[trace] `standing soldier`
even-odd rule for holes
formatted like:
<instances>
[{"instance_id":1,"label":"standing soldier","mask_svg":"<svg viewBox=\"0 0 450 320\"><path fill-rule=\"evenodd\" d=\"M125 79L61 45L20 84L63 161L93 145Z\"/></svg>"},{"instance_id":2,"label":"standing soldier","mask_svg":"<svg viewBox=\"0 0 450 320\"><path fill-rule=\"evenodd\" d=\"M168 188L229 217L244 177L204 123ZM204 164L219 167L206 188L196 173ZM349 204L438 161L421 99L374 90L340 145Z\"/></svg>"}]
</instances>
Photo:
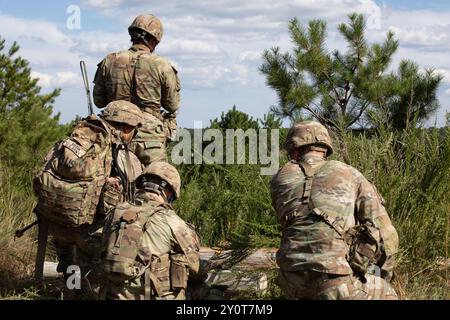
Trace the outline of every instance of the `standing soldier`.
<instances>
[{"instance_id":1,"label":"standing soldier","mask_svg":"<svg viewBox=\"0 0 450 320\"><path fill-rule=\"evenodd\" d=\"M185 300L188 277L196 276L199 270L199 240L196 232L173 211L171 204L180 196L180 177L176 169L166 162L152 162L136 181L136 188L135 203L121 203L108 215L103 233L103 244L102 261L105 278L104 285L101 291L102 297L106 299L129 300Z\"/></svg>"},{"instance_id":2,"label":"standing soldier","mask_svg":"<svg viewBox=\"0 0 450 320\"><path fill-rule=\"evenodd\" d=\"M36 265L36 276L40 282L47 238L47 230L54 237L58 261L57 272L63 272L66 279L70 277L68 266L76 266L80 268L82 279L81 288L64 288L64 299L73 298L81 298L81 292L91 295L94 288L98 285L95 267L100 261L101 228L103 227L104 217L108 211L124 199L128 200L134 191L132 187L135 179L142 173L142 166L136 156L127 150L127 145L131 140L141 120L141 109L127 101L113 101L105 108L100 118L93 115L77 123L70 137L55 145L46 158L44 167L34 179L34 188L38 201L35 211L39 220L39 247Z\"/></svg>"},{"instance_id":3,"label":"standing soldier","mask_svg":"<svg viewBox=\"0 0 450 320\"><path fill-rule=\"evenodd\" d=\"M98 66L94 81L94 88L93 95L95 104L100 108L105 107L109 102L120 99L130 101L135 104L144 111L142 124L132 143L132 149L146 167L153 161L167 161L166 146L167 142L174 139L177 125L175 118L180 102L180 84L177 74L177 70L165 59L153 53L163 34L163 28L159 19L151 14L144 14L137 16L128 29L133 45L129 50L109 54ZM162 111L162 107L166 112Z\"/></svg>"},{"instance_id":4,"label":"standing soldier","mask_svg":"<svg viewBox=\"0 0 450 320\"><path fill-rule=\"evenodd\" d=\"M383 200L373 185L356 169L341 162L325 159L334 152L327 129L317 122L298 122L290 129L286 141L286 147L291 159L272 179L270 187L273 205L283 229L281 245L277 255L277 263L280 268L278 283L290 299L398 299L396 294L389 282L392 277L394 265L394 256L398 250L398 236L383 205Z\"/></svg>"}]
</instances>

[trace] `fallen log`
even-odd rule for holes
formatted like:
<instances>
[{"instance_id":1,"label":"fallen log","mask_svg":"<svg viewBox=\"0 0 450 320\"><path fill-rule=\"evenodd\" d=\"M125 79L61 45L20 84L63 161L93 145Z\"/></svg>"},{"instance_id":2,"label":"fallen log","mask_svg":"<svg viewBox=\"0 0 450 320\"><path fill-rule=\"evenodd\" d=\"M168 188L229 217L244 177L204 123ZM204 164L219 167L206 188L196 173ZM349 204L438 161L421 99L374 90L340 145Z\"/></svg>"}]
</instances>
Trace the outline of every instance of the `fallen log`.
<instances>
[{"instance_id":1,"label":"fallen log","mask_svg":"<svg viewBox=\"0 0 450 320\"><path fill-rule=\"evenodd\" d=\"M235 250L223 250L206 247L200 247L200 259L204 265L212 269L220 268L225 269L231 268L233 267L244 270L256 270L261 269L268 270L277 268L276 259L275 255L277 250L276 248L243 249Z\"/></svg>"}]
</instances>

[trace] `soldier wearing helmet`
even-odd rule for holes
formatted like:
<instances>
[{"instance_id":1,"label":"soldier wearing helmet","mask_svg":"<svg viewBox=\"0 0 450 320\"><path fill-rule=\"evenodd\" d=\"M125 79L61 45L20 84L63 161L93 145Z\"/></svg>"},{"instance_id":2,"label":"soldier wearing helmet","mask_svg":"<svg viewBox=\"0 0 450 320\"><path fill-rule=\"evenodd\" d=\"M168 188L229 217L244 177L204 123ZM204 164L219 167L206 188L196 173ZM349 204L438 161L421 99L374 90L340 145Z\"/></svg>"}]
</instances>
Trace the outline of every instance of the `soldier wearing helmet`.
<instances>
[{"instance_id":1,"label":"soldier wearing helmet","mask_svg":"<svg viewBox=\"0 0 450 320\"><path fill-rule=\"evenodd\" d=\"M327 159L333 152L332 141L326 128L317 122L309 121L295 124L288 132L285 145L291 160L278 171L271 181L270 187L273 206L283 230L282 241L277 256L277 263L280 267L278 283L289 299L397 299L397 295L390 284L395 263L394 256L398 250L398 236L384 207L384 202L374 186L356 169L341 162Z\"/></svg>"},{"instance_id":2,"label":"soldier wearing helmet","mask_svg":"<svg viewBox=\"0 0 450 320\"><path fill-rule=\"evenodd\" d=\"M112 101L119 100L126 100L135 104L143 111L142 118L142 125L139 129L131 146L134 151L144 165L148 165L154 161L167 161L166 146L167 142L174 139L176 132L176 115L180 102L180 84L176 69L164 58L154 54L154 50L162 38L163 32L162 22L152 14L143 14L135 18L128 29L133 45L127 50L109 54L104 60L99 63L95 77L93 94L95 106L102 108Z\"/></svg>"},{"instance_id":3,"label":"soldier wearing helmet","mask_svg":"<svg viewBox=\"0 0 450 320\"><path fill-rule=\"evenodd\" d=\"M99 207L99 213L104 216L117 204L125 200L131 200L134 194L134 182L142 171L142 164L136 155L130 149L131 142L141 125L142 117L142 112L137 106L130 102L123 100L118 100L109 103L102 112L100 117L108 124L111 132L111 151L112 159L111 172L105 183L103 190Z\"/></svg>"},{"instance_id":4,"label":"soldier wearing helmet","mask_svg":"<svg viewBox=\"0 0 450 320\"><path fill-rule=\"evenodd\" d=\"M135 203L121 203L107 216L107 222L103 231L102 261L105 280L102 290L102 297L106 299L129 300L156 300L185 299L188 278L198 273L199 269L199 239L193 228L179 217L174 211L170 204L180 196L180 177L176 169L166 162L152 162L136 180L136 188ZM118 237L124 240L118 244Z\"/></svg>"},{"instance_id":5,"label":"soldier wearing helmet","mask_svg":"<svg viewBox=\"0 0 450 320\"><path fill-rule=\"evenodd\" d=\"M46 163L35 179L35 191L38 197L37 213L40 220L48 224L48 232L54 237L58 263L57 270L63 273L66 278L72 275L67 273L68 267L75 265L80 267L82 277L81 288L64 288L64 299L94 298L98 292L100 276L97 268L100 258L101 231L105 215L120 202L129 199L134 192L133 183L142 171L142 165L137 158L127 147L142 119L141 110L131 102L119 100L109 103L99 118L93 114L77 123L70 136L54 147L47 156ZM85 190L76 195L77 189L61 188L63 181L75 186L79 183L84 183ZM81 208L84 203L90 203L89 209ZM43 263L43 256L37 260ZM38 244L45 248L45 243ZM72 216L79 216L76 220ZM43 176L48 178L38 179Z\"/></svg>"}]
</instances>

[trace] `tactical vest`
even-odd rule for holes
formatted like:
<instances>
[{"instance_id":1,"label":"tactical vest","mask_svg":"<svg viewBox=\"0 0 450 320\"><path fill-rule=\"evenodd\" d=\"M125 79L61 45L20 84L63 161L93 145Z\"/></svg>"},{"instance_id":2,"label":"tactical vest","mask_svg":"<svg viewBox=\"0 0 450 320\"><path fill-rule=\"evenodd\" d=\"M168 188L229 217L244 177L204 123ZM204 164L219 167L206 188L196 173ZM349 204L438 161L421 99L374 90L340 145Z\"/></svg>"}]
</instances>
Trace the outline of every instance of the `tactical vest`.
<instances>
[{"instance_id":1,"label":"tactical vest","mask_svg":"<svg viewBox=\"0 0 450 320\"><path fill-rule=\"evenodd\" d=\"M136 74L136 68L141 68L146 64L146 60L151 54L150 52L138 50L131 50L122 51L108 56L111 64L107 71L106 79L108 89L106 93L106 101L109 102L116 100L124 100L132 102L136 105L143 111L151 115L160 121L163 124L160 130L164 132L166 138L169 142L174 140L176 136L177 124L175 115L161 111L161 105L143 105L142 96L147 100L153 100L156 98L148 95L150 90L144 85L140 90L137 85L142 81ZM159 123L157 122L153 125L148 122L141 127L139 131L145 130L141 137L138 133L136 141L149 143L159 128ZM149 134L149 137L144 137Z\"/></svg>"},{"instance_id":2,"label":"tactical vest","mask_svg":"<svg viewBox=\"0 0 450 320\"><path fill-rule=\"evenodd\" d=\"M45 158L45 164L43 168L35 177L33 183L34 191L38 199L36 210L39 217L63 226L74 227L93 222L103 185L111 170L111 133L107 124L93 115L77 124L71 136L55 145Z\"/></svg>"},{"instance_id":3,"label":"tactical vest","mask_svg":"<svg viewBox=\"0 0 450 320\"><path fill-rule=\"evenodd\" d=\"M380 263L381 265L385 262L380 260L383 250L384 252L381 235L378 228L370 223L361 223L356 220L356 225L346 230L344 228L343 220L339 213L317 207L311 196L311 192L315 175L329 162L325 162L321 165L314 168L306 163L300 162L299 165L305 176L305 180L302 195L299 200L300 204L297 210L289 214L285 215L285 227L294 222L297 217L303 217L311 214L318 217L332 228L339 236L345 244L347 248L346 259L353 271L362 276L366 275L369 265Z\"/></svg>"},{"instance_id":4,"label":"tactical vest","mask_svg":"<svg viewBox=\"0 0 450 320\"><path fill-rule=\"evenodd\" d=\"M171 209L170 205L151 201L141 206L124 203L118 205L115 210L107 216L103 231L102 250L102 264L104 274L109 281L116 285L138 278L143 285L144 297L147 301L152 296L162 296L171 291L177 292L186 288L188 275L186 258L184 254L167 253L159 256L153 255L149 247L145 247L142 240L146 230L146 225L149 220L156 212Z\"/></svg>"}]
</instances>

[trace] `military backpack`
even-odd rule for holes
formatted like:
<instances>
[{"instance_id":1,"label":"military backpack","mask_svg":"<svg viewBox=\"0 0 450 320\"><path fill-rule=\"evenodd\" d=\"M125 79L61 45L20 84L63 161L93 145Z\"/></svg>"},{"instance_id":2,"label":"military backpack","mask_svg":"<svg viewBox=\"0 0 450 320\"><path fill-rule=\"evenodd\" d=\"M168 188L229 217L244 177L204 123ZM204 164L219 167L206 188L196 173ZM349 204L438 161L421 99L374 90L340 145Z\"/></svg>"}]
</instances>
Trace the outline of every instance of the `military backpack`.
<instances>
[{"instance_id":1,"label":"military backpack","mask_svg":"<svg viewBox=\"0 0 450 320\"><path fill-rule=\"evenodd\" d=\"M92 223L100 197L101 191L107 177L111 170L111 133L107 124L93 115L78 123L70 137L63 140L55 145L45 158L45 164L35 177L33 183L34 191L38 199L37 205L35 210L39 217L60 225L71 227L76 227L86 223Z\"/></svg>"}]
</instances>

